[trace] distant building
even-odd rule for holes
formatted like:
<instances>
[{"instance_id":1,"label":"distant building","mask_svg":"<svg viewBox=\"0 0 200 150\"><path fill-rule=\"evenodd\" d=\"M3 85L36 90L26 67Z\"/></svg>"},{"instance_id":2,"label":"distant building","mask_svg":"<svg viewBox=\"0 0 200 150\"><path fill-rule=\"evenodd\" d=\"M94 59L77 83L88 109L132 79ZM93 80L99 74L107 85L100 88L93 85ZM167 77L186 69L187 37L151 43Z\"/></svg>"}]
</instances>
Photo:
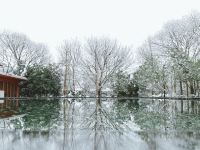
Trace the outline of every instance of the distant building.
<instances>
[{"instance_id":1,"label":"distant building","mask_svg":"<svg viewBox=\"0 0 200 150\"><path fill-rule=\"evenodd\" d=\"M8 74L1 72L0 73L0 97L19 97L19 82L21 81L23 81L28 80L24 77L18 76L16 75Z\"/></svg>"}]
</instances>

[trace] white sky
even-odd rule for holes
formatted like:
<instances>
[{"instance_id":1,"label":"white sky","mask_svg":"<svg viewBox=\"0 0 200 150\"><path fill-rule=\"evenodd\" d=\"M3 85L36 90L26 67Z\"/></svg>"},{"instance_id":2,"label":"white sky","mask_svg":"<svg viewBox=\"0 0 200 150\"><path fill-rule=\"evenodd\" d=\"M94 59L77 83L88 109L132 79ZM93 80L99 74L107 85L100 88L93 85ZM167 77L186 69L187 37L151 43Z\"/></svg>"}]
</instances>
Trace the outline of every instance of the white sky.
<instances>
[{"instance_id":1,"label":"white sky","mask_svg":"<svg viewBox=\"0 0 200 150\"><path fill-rule=\"evenodd\" d=\"M172 19L176 19L195 11L200 11L200 0L0 0L0 30L7 30L25 33L31 40L47 44L53 56L57 55L56 49L62 42L64 40L75 38L82 40L91 36L108 36L116 39L125 44L132 45L135 49L142 44L142 43L147 37L152 35L161 29L164 23Z\"/></svg>"}]
</instances>

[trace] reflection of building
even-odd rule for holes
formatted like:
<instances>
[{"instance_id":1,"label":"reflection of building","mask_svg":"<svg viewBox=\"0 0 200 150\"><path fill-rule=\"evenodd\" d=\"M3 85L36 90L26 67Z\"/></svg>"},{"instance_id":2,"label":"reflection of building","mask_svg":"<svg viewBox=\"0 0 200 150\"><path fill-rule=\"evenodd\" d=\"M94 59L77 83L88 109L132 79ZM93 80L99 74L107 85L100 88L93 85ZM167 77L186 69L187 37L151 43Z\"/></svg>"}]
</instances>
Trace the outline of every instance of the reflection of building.
<instances>
[{"instance_id":1,"label":"reflection of building","mask_svg":"<svg viewBox=\"0 0 200 150\"><path fill-rule=\"evenodd\" d=\"M0 118L6 118L16 115L18 111L19 101L18 99L3 99L5 100L0 100L1 101L0 104Z\"/></svg>"},{"instance_id":2,"label":"reflection of building","mask_svg":"<svg viewBox=\"0 0 200 150\"><path fill-rule=\"evenodd\" d=\"M21 81L28 80L24 77L18 76L4 73L0 72L0 91L4 91L4 96L7 97L19 97L19 82Z\"/></svg>"}]
</instances>

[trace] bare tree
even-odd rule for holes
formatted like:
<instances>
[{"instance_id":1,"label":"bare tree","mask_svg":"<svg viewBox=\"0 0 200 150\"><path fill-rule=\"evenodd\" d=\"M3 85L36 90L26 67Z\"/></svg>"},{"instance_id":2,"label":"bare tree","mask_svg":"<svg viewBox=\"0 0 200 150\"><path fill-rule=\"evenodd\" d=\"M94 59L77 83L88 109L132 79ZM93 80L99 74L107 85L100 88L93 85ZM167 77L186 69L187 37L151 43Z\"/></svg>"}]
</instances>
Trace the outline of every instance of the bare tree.
<instances>
[{"instance_id":1,"label":"bare tree","mask_svg":"<svg viewBox=\"0 0 200 150\"><path fill-rule=\"evenodd\" d=\"M48 51L46 46L42 44L38 44L31 41L26 35L18 33L6 32L4 32L0 34L0 53L3 55L0 55L0 62L4 64L5 64L4 69L5 72L7 73L11 72L18 75L21 75L28 66L35 64L40 64L45 62L46 60L47 62L48 55Z\"/></svg>"},{"instance_id":2,"label":"bare tree","mask_svg":"<svg viewBox=\"0 0 200 150\"><path fill-rule=\"evenodd\" d=\"M130 54L130 50L128 47L124 47L118 44L118 42L114 40L111 40L107 38L91 38L87 40L84 51L85 52L84 56L83 64L84 68L84 72L87 76L92 82L95 86L96 92L96 96L98 99L97 103L100 104L100 99L103 86L105 86L111 79L115 74L116 72L120 70L124 70L127 66L127 61L129 60Z\"/></svg>"},{"instance_id":3,"label":"bare tree","mask_svg":"<svg viewBox=\"0 0 200 150\"><path fill-rule=\"evenodd\" d=\"M78 69L79 60L81 55L80 54L80 50L81 46L79 42L77 40L73 40L71 41L65 41L63 45L61 45L60 50L61 64L63 64L65 68L64 69L64 78L63 95L66 96L67 94L69 89L69 87L72 92L73 95L75 95L76 89L76 73ZM70 81L70 80L72 77L72 85Z\"/></svg>"},{"instance_id":4,"label":"bare tree","mask_svg":"<svg viewBox=\"0 0 200 150\"><path fill-rule=\"evenodd\" d=\"M145 43L145 47L144 45L141 50L140 48L140 53L144 61L138 70L136 75L137 79L141 79L140 81L141 85L147 85L153 81L157 81L154 83L162 83L164 94L168 86L172 87L167 91L174 95L178 94L177 89L179 89L180 95L184 95L185 90L188 97L188 90L190 87L190 94L198 94L200 77L199 75L200 51L200 17L200 13L194 13L184 17L180 19L171 21L166 24L163 29L150 40L150 44ZM157 66L153 65L153 63L148 63L152 60L157 60ZM151 71L151 65L155 67L152 67L154 71ZM156 80L152 80L151 76L152 77ZM154 89L151 87L152 91ZM154 72L156 73L154 76Z\"/></svg>"},{"instance_id":5,"label":"bare tree","mask_svg":"<svg viewBox=\"0 0 200 150\"><path fill-rule=\"evenodd\" d=\"M161 49L166 55L170 60L171 66L172 68L176 68L175 75L176 75L174 78L179 80L180 88L180 95L183 95L183 83L185 82L187 88L189 82L190 87L191 91L191 94L195 94L194 90L195 86L195 84L199 85L199 79L197 75L195 77L195 73L198 74L196 67L200 57L200 36L199 38L200 32L199 28L200 22L200 14L195 13L188 16L183 17L181 20L178 20L172 21L165 25L165 27L162 31L157 38L156 42L155 40L155 45L157 45L159 49Z\"/></svg>"}]
</instances>

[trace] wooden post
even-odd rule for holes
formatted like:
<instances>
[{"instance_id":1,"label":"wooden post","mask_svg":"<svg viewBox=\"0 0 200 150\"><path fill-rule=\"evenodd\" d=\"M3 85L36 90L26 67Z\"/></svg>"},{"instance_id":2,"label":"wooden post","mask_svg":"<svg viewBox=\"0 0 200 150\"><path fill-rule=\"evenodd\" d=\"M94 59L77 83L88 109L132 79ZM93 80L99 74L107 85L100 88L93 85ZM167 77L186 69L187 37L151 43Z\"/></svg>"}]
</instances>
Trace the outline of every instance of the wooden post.
<instances>
[{"instance_id":1,"label":"wooden post","mask_svg":"<svg viewBox=\"0 0 200 150\"><path fill-rule=\"evenodd\" d=\"M4 86L4 82L3 80L3 85L2 89L4 92L4 98L5 96Z\"/></svg>"},{"instance_id":2,"label":"wooden post","mask_svg":"<svg viewBox=\"0 0 200 150\"><path fill-rule=\"evenodd\" d=\"M9 97L9 91L8 84L8 80L7 83L7 93L6 91L7 95L6 97Z\"/></svg>"},{"instance_id":3,"label":"wooden post","mask_svg":"<svg viewBox=\"0 0 200 150\"><path fill-rule=\"evenodd\" d=\"M17 91L16 89L17 92L16 97L19 97L19 86L17 84Z\"/></svg>"},{"instance_id":4,"label":"wooden post","mask_svg":"<svg viewBox=\"0 0 200 150\"><path fill-rule=\"evenodd\" d=\"M17 97L17 84L15 84L15 97Z\"/></svg>"},{"instance_id":5,"label":"wooden post","mask_svg":"<svg viewBox=\"0 0 200 150\"><path fill-rule=\"evenodd\" d=\"M12 97L12 82L10 82L10 97Z\"/></svg>"}]
</instances>

